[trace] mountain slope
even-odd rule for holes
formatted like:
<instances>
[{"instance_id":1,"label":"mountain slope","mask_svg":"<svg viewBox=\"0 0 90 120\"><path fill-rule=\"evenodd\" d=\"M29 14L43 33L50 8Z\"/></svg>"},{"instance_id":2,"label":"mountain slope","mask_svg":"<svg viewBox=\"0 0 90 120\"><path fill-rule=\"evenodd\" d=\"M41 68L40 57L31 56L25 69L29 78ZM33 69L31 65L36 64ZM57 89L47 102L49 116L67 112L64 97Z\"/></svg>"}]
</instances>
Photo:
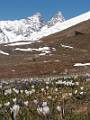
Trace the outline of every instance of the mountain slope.
<instances>
[{"instance_id":1,"label":"mountain slope","mask_svg":"<svg viewBox=\"0 0 90 120\"><path fill-rule=\"evenodd\" d=\"M69 73L67 74L83 74L83 75L87 73L90 74L90 30L90 20L83 22L67 29L61 32L56 33L49 36L45 37L38 42L38 41L34 43L29 44L25 44L21 45L20 44L16 45L6 44L1 44L0 47L0 76L1 78L16 77L25 77L41 75L51 75L60 74L64 73L63 74ZM76 67L77 63L80 63L77 65L83 65L81 66L77 66Z\"/></svg>"}]
</instances>

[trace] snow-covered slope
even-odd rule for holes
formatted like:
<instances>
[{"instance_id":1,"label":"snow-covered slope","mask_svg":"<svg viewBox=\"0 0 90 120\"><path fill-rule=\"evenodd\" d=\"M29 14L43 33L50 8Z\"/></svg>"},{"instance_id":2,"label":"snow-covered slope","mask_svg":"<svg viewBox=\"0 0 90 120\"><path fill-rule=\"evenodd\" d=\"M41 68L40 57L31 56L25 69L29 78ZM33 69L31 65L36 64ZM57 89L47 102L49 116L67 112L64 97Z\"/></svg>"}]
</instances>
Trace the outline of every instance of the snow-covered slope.
<instances>
[{"instance_id":1,"label":"snow-covered slope","mask_svg":"<svg viewBox=\"0 0 90 120\"><path fill-rule=\"evenodd\" d=\"M0 43L17 42L15 41L31 40L32 37L30 36L33 36L34 32L36 35L40 30L41 32L42 27L44 29L45 27L48 28L48 22L45 22L41 14L40 13L36 13L36 14L32 16L25 19L10 21L0 21ZM51 21L52 27L54 24L55 23L60 22L60 24L63 20L64 19L62 15L61 17L61 12L58 12L57 16L54 17Z\"/></svg>"},{"instance_id":2,"label":"snow-covered slope","mask_svg":"<svg viewBox=\"0 0 90 120\"><path fill-rule=\"evenodd\" d=\"M56 24L49 28L44 29L42 28L40 32L36 33L33 34L30 38L30 39L35 40L37 40L43 37L53 34L57 32L59 32L71 27L76 25L80 23L85 21L90 20L90 11L81 15L68 20L61 23L62 22L57 22Z\"/></svg>"},{"instance_id":3,"label":"snow-covered slope","mask_svg":"<svg viewBox=\"0 0 90 120\"><path fill-rule=\"evenodd\" d=\"M31 17L29 17L25 19L18 20L12 21L0 21L0 43L7 42L5 43L9 42L18 41L22 40L27 37L31 35L33 32L38 31L44 26L44 22L41 14L39 13L36 14Z\"/></svg>"},{"instance_id":4,"label":"snow-covered slope","mask_svg":"<svg viewBox=\"0 0 90 120\"><path fill-rule=\"evenodd\" d=\"M16 42L19 41L30 41L30 42L34 41L39 40L39 39L44 37L55 33L58 32L62 31L68 28L78 24L84 21L86 21L90 19L90 11L88 12L83 14L79 16L73 18L66 21L65 21L64 17L63 17L61 12L59 12L53 17L52 17L50 21L46 22L43 19L42 15L39 13L36 14L32 16L25 19L18 20L12 21L0 21L0 43Z\"/></svg>"}]
</instances>

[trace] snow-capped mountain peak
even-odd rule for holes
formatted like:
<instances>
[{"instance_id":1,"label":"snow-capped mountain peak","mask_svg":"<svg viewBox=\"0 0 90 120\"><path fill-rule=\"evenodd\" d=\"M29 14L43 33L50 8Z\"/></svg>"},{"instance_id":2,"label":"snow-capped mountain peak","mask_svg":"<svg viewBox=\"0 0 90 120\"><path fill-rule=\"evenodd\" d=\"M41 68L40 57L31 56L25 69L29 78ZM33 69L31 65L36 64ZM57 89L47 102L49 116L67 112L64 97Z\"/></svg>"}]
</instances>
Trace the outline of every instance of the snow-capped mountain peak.
<instances>
[{"instance_id":1,"label":"snow-capped mountain peak","mask_svg":"<svg viewBox=\"0 0 90 120\"><path fill-rule=\"evenodd\" d=\"M32 27L36 30L38 30L45 25L45 23L42 15L40 14L42 13L36 13L36 14L30 17L28 17L24 20L27 25L28 23L30 27L31 24L31 28Z\"/></svg>"},{"instance_id":2,"label":"snow-capped mountain peak","mask_svg":"<svg viewBox=\"0 0 90 120\"><path fill-rule=\"evenodd\" d=\"M40 13L36 13L36 14L32 16L25 19L16 20L12 21L8 20L9 21L0 21L0 43L5 43L10 42L19 41L23 40L27 38L28 39L33 32L37 32L38 31L43 27L45 23L41 14Z\"/></svg>"},{"instance_id":3,"label":"snow-capped mountain peak","mask_svg":"<svg viewBox=\"0 0 90 120\"><path fill-rule=\"evenodd\" d=\"M42 17L42 14L38 12L37 13L31 16L26 18L26 19L31 20L39 21Z\"/></svg>"},{"instance_id":4,"label":"snow-capped mountain peak","mask_svg":"<svg viewBox=\"0 0 90 120\"><path fill-rule=\"evenodd\" d=\"M43 28L39 31L41 32L35 33L30 37L30 39L34 40L32 41L38 40L46 36L53 34L57 32L59 32L71 27L76 25L80 23L85 21L90 20L90 11L85 13L70 19L63 22L58 22L54 25L48 28L49 27L45 27L43 30Z\"/></svg>"},{"instance_id":5,"label":"snow-capped mountain peak","mask_svg":"<svg viewBox=\"0 0 90 120\"><path fill-rule=\"evenodd\" d=\"M62 23L63 21L64 23L65 19L60 11L58 11L50 20L49 22L48 20L48 24L50 27L54 25L58 22Z\"/></svg>"},{"instance_id":6,"label":"snow-capped mountain peak","mask_svg":"<svg viewBox=\"0 0 90 120\"><path fill-rule=\"evenodd\" d=\"M58 12L49 22L45 22L42 15L40 14L42 13L37 13L35 14L30 17L28 17L24 19L9 21L11 20L5 21L0 21L0 43L6 43L11 42L30 40L32 39L33 41L32 37L34 34L38 34L36 33L42 30L40 29L45 29L51 26L48 25L54 26L57 22L63 22L64 19L61 13L62 12Z\"/></svg>"}]
</instances>

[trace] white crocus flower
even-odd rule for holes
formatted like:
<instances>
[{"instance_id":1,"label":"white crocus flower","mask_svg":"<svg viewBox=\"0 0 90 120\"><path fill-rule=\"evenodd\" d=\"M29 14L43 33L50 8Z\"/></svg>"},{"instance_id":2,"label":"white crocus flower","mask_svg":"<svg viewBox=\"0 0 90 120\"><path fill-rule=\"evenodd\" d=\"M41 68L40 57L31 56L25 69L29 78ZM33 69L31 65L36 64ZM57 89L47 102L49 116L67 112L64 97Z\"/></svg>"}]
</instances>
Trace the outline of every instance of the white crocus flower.
<instances>
[{"instance_id":1,"label":"white crocus flower","mask_svg":"<svg viewBox=\"0 0 90 120\"><path fill-rule=\"evenodd\" d=\"M13 98L12 101L15 102L18 100L15 98Z\"/></svg>"},{"instance_id":2,"label":"white crocus flower","mask_svg":"<svg viewBox=\"0 0 90 120\"><path fill-rule=\"evenodd\" d=\"M60 80L55 83L58 85L59 85L63 84L62 80Z\"/></svg>"},{"instance_id":3,"label":"white crocus flower","mask_svg":"<svg viewBox=\"0 0 90 120\"><path fill-rule=\"evenodd\" d=\"M30 94L28 90L25 90L25 93L28 97L29 95Z\"/></svg>"},{"instance_id":4,"label":"white crocus flower","mask_svg":"<svg viewBox=\"0 0 90 120\"><path fill-rule=\"evenodd\" d=\"M47 91L49 88L49 86L46 86Z\"/></svg>"},{"instance_id":5,"label":"white crocus flower","mask_svg":"<svg viewBox=\"0 0 90 120\"><path fill-rule=\"evenodd\" d=\"M56 108L57 111L60 112L61 112L61 106L58 105Z\"/></svg>"},{"instance_id":6,"label":"white crocus flower","mask_svg":"<svg viewBox=\"0 0 90 120\"><path fill-rule=\"evenodd\" d=\"M85 92L80 92L80 95L83 95L84 93Z\"/></svg>"},{"instance_id":7,"label":"white crocus flower","mask_svg":"<svg viewBox=\"0 0 90 120\"><path fill-rule=\"evenodd\" d=\"M51 83L48 81L46 81L46 84L49 85Z\"/></svg>"},{"instance_id":8,"label":"white crocus flower","mask_svg":"<svg viewBox=\"0 0 90 120\"><path fill-rule=\"evenodd\" d=\"M69 96L72 96L72 93L69 93Z\"/></svg>"},{"instance_id":9,"label":"white crocus flower","mask_svg":"<svg viewBox=\"0 0 90 120\"><path fill-rule=\"evenodd\" d=\"M25 101L24 104L26 106L28 106L29 102L27 101Z\"/></svg>"},{"instance_id":10,"label":"white crocus flower","mask_svg":"<svg viewBox=\"0 0 90 120\"><path fill-rule=\"evenodd\" d=\"M31 88L34 88L36 86L32 85Z\"/></svg>"},{"instance_id":11,"label":"white crocus flower","mask_svg":"<svg viewBox=\"0 0 90 120\"><path fill-rule=\"evenodd\" d=\"M41 113L42 115L43 109L42 107L38 107L37 110L37 111L40 115Z\"/></svg>"},{"instance_id":12,"label":"white crocus flower","mask_svg":"<svg viewBox=\"0 0 90 120\"><path fill-rule=\"evenodd\" d=\"M43 102L42 105L43 115L45 115L49 114L50 110L47 104L47 102Z\"/></svg>"},{"instance_id":13,"label":"white crocus flower","mask_svg":"<svg viewBox=\"0 0 90 120\"><path fill-rule=\"evenodd\" d=\"M75 82L75 83L78 87L79 83L79 82Z\"/></svg>"},{"instance_id":14,"label":"white crocus flower","mask_svg":"<svg viewBox=\"0 0 90 120\"><path fill-rule=\"evenodd\" d=\"M19 94L19 90L18 90L15 88L13 88L13 91L17 94Z\"/></svg>"},{"instance_id":15,"label":"white crocus flower","mask_svg":"<svg viewBox=\"0 0 90 120\"><path fill-rule=\"evenodd\" d=\"M20 90L20 92L22 95L24 91L22 90Z\"/></svg>"},{"instance_id":16,"label":"white crocus flower","mask_svg":"<svg viewBox=\"0 0 90 120\"><path fill-rule=\"evenodd\" d=\"M10 102L8 102L3 105L6 106L6 107L10 105Z\"/></svg>"},{"instance_id":17,"label":"white crocus flower","mask_svg":"<svg viewBox=\"0 0 90 120\"><path fill-rule=\"evenodd\" d=\"M48 115L50 112L50 110L48 106L46 105L47 106L39 107L38 106L37 110L39 114Z\"/></svg>"},{"instance_id":18,"label":"white crocus flower","mask_svg":"<svg viewBox=\"0 0 90 120\"><path fill-rule=\"evenodd\" d=\"M35 100L32 101L37 105L38 104L38 100L35 99Z\"/></svg>"},{"instance_id":19,"label":"white crocus flower","mask_svg":"<svg viewBox=\"0 0 90 120\"><path fill-rule=\"evenodd\" d=\"M84 90L84 87L82 86L79 88L82 90Z\"/></svg>"},{"instance_id":20,"label":"white crocus flower","mask_svg":"<svg viewBox=\"0 0 90 120\"><path fill-rule=\"evenodd\" d=\"M5 89L4 95L12 94L12 89L7 89L6 91Z\"/></svg>"},{"instance_id":21,"label":"white crocus flower","mask_svg":"<svg viewBox=\"0 0 90 120\"><path fill-rule=\"evenodd\" d=\"M44 106L43 109L43 115L48 115L50 112L50 110L48 106Z\"/></svg>"},{"instance_id":22,"label":"white crocus flower","mask_svg":"<svg viewBox=\"0 0 90 120\"><path fill-rule=\"evenodd\" d=\"M17 104L13 105L13 106L14 107L10 108L12 113L13 113L13 120L16 120L16 117L18 113L20 108L19 105L15 105Z\"/></svg>"},{"instance_id":23,"label":"white crocus flower","mask_svg":"<svg viewBox=\"0 0 90 120\"><path fill-rule=\"evenodd\" d=\"M78 92L78 90L76 90L75 89L74 94L77 94Z\"/></svg>"},{"instance_id":24,"label":"white crocus flower","mask_svg":"<svg viewBox=\"0 0 90 120\"><path fill-rule=\"evenodd\" d=\"M58 90L58 88L55 88L55 92L59 91Z\"/></svg>"},{"instance_id":25,"label":"white crocus flower","mask_svg":"<svg viewBox=\"0 0 90 120\"><path fill-rule=\"evenodd\" d=\"M33 92L31 91L29 91L30 96Z\"/></svg>"},{"instance_id":26,"label":"white crocus flower","mask_svg":"<svg viewBox=\"0 0 90 120\"><path fill-rule=\"evenodd\" d=\"M45 89L43 88L41 88L41 90L43 93Z\"/></svg>"},{"instance_id":27,"label":"white crocus flower","mask_svg":"<svg viewBox=\"0 0 90 120\"><path fill-rule=\"evenodd\" d=\"M47 102L43 102L42 104L43 108L45 106L47 106Z\"/></svg>"},{"instance_id":28,"label":"white crocus flower","mask_svg":"<svg viewBox=\"0 0 90 120\"><path fill-rule=\"evenodd\" d=\"M46 98L51 99L52 99L52 96L49 96Z\"/></svg>"},{"instance_id":29,"label":"white crocus flower","mask_svg":"<svg viewBox=\"0 0 90 120\"><path fill-rule=\"evenodd\" d=\"M35 89L30 90L33 92L31 93L35 93Z\"/></svg>"}]
</instances>

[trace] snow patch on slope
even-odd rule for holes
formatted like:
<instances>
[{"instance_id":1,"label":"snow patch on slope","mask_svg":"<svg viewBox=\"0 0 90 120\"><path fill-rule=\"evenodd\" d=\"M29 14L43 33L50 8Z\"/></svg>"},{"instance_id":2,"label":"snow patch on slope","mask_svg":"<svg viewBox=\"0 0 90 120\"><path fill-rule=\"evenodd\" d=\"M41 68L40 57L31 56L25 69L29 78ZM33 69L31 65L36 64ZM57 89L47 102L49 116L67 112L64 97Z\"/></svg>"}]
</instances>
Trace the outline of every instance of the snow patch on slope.
<instances>
[{"instance_id":1,"label":"snow patch on slope","mask_svg":"<svg viewBox=\"0 0 90 120\"><path fill-rule=\"evenodd\" d=\"M82 66L80 67L85 66L90 66L90 63L77 63L73 65L77 67L80 66Z\"/></svg>"},{"instance_id":2,"label":"snow patch on slope","mask_svg":"<svg viewBox=\"0 0 90 120\"><path fill-rule=\"evenodd\" d=\"M1 50L0 49L0 54L7 55L9 55L9 53L5 52Z\"/></svg>"},{"instance_id":3,"label":"snow patch on slope","mask_svg":"<svg viewBox=\"0 0 90 120\"><path fill-rule=\"evenodd\" d=\"M25 48L27 49L21 48L17 48L14 50L23 51L36 51L41 52L39 51L44 52L46 52L50 50L50 48L48 47L42 47L41 49L41 47L37 49L33 48Z\"/></svg>"},{"instance_id":4,"label":"snow patch on slope","mask_svg":"<svg viewBox=\"0 0 90 120\"><path fill-rule=\"evenodd\" d=\"M68 48L73 49L73 47L61 44L62 47L64 48Z\"/></svg>"},{"instance_id":5,"label":"snow patch on slope","mask_svg":"<svg viewBox=\"0 0 90 120\"><path fill-rule=\"evenodd\" d=\"M42 47L38 48L37 49L35 48L25 48L27 49L23 48L18 48L14 49L17 51L26 52L33 52L33 51L37 52L41 52L41 53L37 55L41 56L51 53L50 48L48 47Z\"/></svg>"},{"instance_id":6,"label":"snow patch on slope","mask_svg":"<svg viewBox=\"0 0 90 120\"><path fill-rule=\"evenodd\" d=\"M37 55L42 56L44 56L51 53L50 49L52 48L48 47L41 47L39 48L25 48L27 49L23 48L18 48L14 49L17 51L26 52L31 52L35 51L36 52L41 52ZM52 49L53 51L53 48Z\"/></svg>"},{"instance_id":7,"label":"snow patch on slope","mask_svg":"<svg viewBox=\"0 0 90 120\"><path fill-rule=\"evenodd\" d=\"M29 41L31 42L27 41L29 42L25 41L24 42L20 42L10 43L6 45L3 46L14 46L25 45L33 43L34 42Z\"/></svg>"}]
</instances>

